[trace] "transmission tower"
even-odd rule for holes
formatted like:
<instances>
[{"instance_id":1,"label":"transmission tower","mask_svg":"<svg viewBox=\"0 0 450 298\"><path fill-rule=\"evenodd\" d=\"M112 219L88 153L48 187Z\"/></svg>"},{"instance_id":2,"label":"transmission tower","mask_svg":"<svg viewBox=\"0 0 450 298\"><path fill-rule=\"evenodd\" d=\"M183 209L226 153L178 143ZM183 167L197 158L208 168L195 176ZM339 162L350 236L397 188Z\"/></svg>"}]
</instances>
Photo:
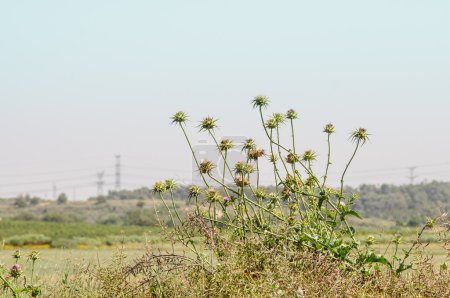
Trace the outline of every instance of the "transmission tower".
<instances>
[{"instance_id":1,"label":"transmission tower","mask_svg":"<svg viewBox=\"0 0 450 298\"><path fill-rule=\"evenodd\" d=\"M410 184L414 184L415 179L419 176L415 175L415 171L417 167L413 166L415 167L410 167L408 168L410 173L408 177L408 178L410 182Z\"/></svg>"},{"instance_id":2,"label":"transmission tower","mask_svg":"<svg viewBox=\"0 0 450 298\"><path fill-rule=\"evenodd\" d=\"M97 175L98 180L97 183L97 195L100 196L98 197L103 196L103 187L105 183L103 179L104 177L104 172L98 172Z\"/></svg>"},{"instance_id":3,"label":"transmission tower","mask_svg":"<svg viewBox=\"0 0 450 298\"><path fill-rule=\"evenodd\" d=\"M116 155L115 158L116 158L115 173L115 185L116 191L120 191L121 187L121 157L120 155Z\"/></svg>"}]
</instances>

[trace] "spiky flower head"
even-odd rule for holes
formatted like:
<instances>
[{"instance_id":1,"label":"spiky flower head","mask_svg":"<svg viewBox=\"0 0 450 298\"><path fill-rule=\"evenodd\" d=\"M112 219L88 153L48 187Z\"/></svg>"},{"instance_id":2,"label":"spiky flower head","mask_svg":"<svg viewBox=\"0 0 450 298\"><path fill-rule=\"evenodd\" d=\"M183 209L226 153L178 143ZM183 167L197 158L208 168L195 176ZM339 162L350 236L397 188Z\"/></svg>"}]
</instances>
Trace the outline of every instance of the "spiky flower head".
<instances>
[{"instance_id":1,"label":"spiky flower head","mask_svg":"<svg viewBox=\"0 0 450 298\"><path fill-rule=\"evenodd\" d=\"M30 259L33 263L34 262L39 259L39 252L35 251L33 251L28 255L29 261Z\"/></svg>"},{"instance_id":2,"label":"spiky flower head","mask_svg":"<svg viewBox=\"0 0 450 298\"><path fill-rule=\"evenodd\" d=\"M201 189L200 187L195 185L191 185L188 190L188 197L191 198L198 198L201 193Z\"/></svg>"},{"instance_id":3,"label":"spiky flower head","mask_svg":"<svg viewBox=\"0 0 450 298\"><path fill-rule=\"evenodd\" d=\"M168 191L175 189L176 185L175 181L172 179L167 179L166 181L165 179L165 184L166 190L170 190Z\"/></svg>"},{"instance_id":4,"label":"spiky flower head","mask_svg":"<svg viewBox=\"0 0 450 298\"><path fill-rule=\"evenodd\" d=\"M12 255L14 259L18 260L22 257L21 256L20 250L16 250L13 254L14 255Z\"/></svg>"},{"instance_id":5,"label":"spiky flower head","mask_svg":"<svg viewBox=\"0 0 450 298\"><path fill-rule=\"evenodd\" d=\"M265 190L261 188L257 188L255 191L255 198L259 199L263 200L261 199L266 199L268 195Z\"/></svg>"},{"instance_id":6,"label":"spiky flower head","mask_svg":"<svg viewBox=\"0 0 450 298\"><path fill-rule=\"evenodd\" d=\"M22 273L22 270L20 265L19 264L15 264L11 267L10 272L11 277L16 278L20 277Z\"/></svg>"},{"instance_id":7,"label":"spiky flower head","mask_svg":"<svg viewBox=\"0 0 450 298\"><path fill-rule=\"evenodd\" d=\"M271 192L273 193L269 193L268 198L272 204L273 204L277 203L280 199L279 195L277 193Z\"/></svg>"},{"instance_id":8,"label":"spiky flower head","mask_svg":"<svg viewBox=\"0 0 450 298\"><path fill-rule=\"evenodd\" d=\"M302 158L303 161L314 161L316 158L316 153L314 151L310 150L306 150L303 155Z\"/></svg>"},{"instance_id":9,"label":"spiky flower head","mask_svg":"<svg viewBox=\"0 0 450 298\"><path fill-rule=\"evenodd\" d=\"M351 133L351 138L353 142L361 143L362 146L368 139L369 141L369 135L366 129L364 128L359 128L357 129Z\"/></svg>"},{"instance_id":10,"label":"spiky flower head","mask_svg":"<svg viewBox=\"0 0 450 298\"><path fill-rule=\"evenodd\" d=\"M277 128L279 124L278 123L275 118L270 118L266 121L265 126L269 129L273 129Z\"/></svg>"},{"instance_id":11,"label":"spiky flower head","mask_svg":"<svg viewBox=\"0 0 450 298\"><path fill-rule=\"evenodd\" d=\"M299 156L293 153L289 153L286 158L286 162L290 164L293 164L299 161L300 160Z\"/></svg>"},{"instance_id":12,"label":"spiky flower head","mask_svg":"<svg viewBox=\"0 0 450 298\"><path fill-rule=\"evenodd\" d=\"M248 158L251 160L255 160L255 162L259 158L263 156L264 156L265 152L263 149L251 149L248 154Z\"/></svg>"},{"instance_id":13,"label":"spiky flower head","mask_svg":"<svg viewBox=\"0 0 450 298\"><path fill-rule=\"evenodd\" d=\"M171 118L173 123L181 124L187 121L188 117L185 112L179 111L178 110Z\"/></svg>"},{"instance_id":14,"label":"spiky flower head","mask_svg":"<svg viewBox=\"0 0 450 298\"><path fill-rule=\"evenodd\" d=\"M232 141L228 139L225 139L221 140L221 141L219 145L219 150L222 151L227 151L233 148L234 146L232 142L230 142Z\"/></svg>"},{"instance_id":15,"label":"spiky flower head","mask_svg":"<svg viewBox=\"0 0 450 298\"><path fill-rule=\"evenodd\" d=\"M316 182L316 178L314 176L310 175L306 180L304 183L305 185L310 187L314 187L314 186Z\"/></svg>"},{"instance_id":16,"label":"spiky flower head","mask_svg":"<svg viewBox=\"0 0 450 298\"><path fill-rule=\"evenodd\" d=\"M242 176L239 175L235 177L234 181L237 186L242 187L248 186L250 183L248 179Z\"/></svg>"},{"instance_id":17,"label":"spiky flower head","mask_svg":"<svg viewBox=\"0 0 450 298\"><path fill-rule=\"evenodd\" d=\"M278 125L286 123L285 122L285 116L281 113L274 113L273 115L273 119L275 119L275 120Z\"/></svg>"},{"instance_id":18,"label":"spiky flower head","mask_svg":"<svg viewBox=\"0 0 450 298\"><path fill-rule=\"evenodd\" d=\"M297 175L293 176L294 175L287 174L285 179L284 181L284 185L289 188L294 190L298 190L302 185L302 181L301 180Z\"/></svg>"},{"instance_id":19,"label":"spiky flower head","mask_svg":"<svg viewBox=\"0 0 450 298\"><path fill-rule=\"evenodd\" d=\"M374 244L376 240L374 236L373 235L369 235L365 241L368 246L370 246Z\"/></svg>"},{"instance_id":20,"label":"spiky flower head","mask_svg":"<svg viewBox=\"0 0 450 298\"><path fill-rule=\"evenodd\" d=\"M334 125L331 123L329 123L325 125L323 132L328 133L326 134L330 134L334 133L335 129Z\"/></svg>"},{"instance_id":21,"label":"spiky flower head","mask_svg":"<svg viewBox=\"0 0 450 298\"><path fill-rule=\"evenodd\" d=\"M158 193L162 193L166 190L166 186L163 181L158 181L154 183L153 188L152 187L153 192Z\"/></svg>"},{"instance_id":22,"label":"spiky flower head","mask_svg":"<svg viewBox=\"0 0 450 298\"><path fill-rule=\"evenodd\" d=\"M212 171L215 167L215 166L212 162L207 160L204 160L200 163L199 168L199 172L203 174L207 174L210 175Z\"/></svg>"},{"instance_id":23,"label":"spiky flower head","mask_svg":"<svg viewBox=\"0 0 450 298\"><path fill-rule=\"evenodd\" d=\"M256 145L254 140L250 138L248 140L247 138L243 144L242 150L251 150L257 147L256 146Z\"/></svg>"},{"instance_id":24,"label":"spiky flower head","mask_svg":"<svg viewBox=\"0 0 450 298\"><path fill-rule=\"evenodd\" d=\"M267 96L261 95L256 95L252 101L253 107L254 108L264 108L268 106L270 102Z\"/></svg>"},{"instance_id":25,"label":"spiky flower head","mask_svg":"<svg viewBox=\"0 0 450 298\"><path fill-rule=\"evenodd\" d=\"M291 196L292 192L291 191L288 187L284 187L281 193L281 198L282 196L283 200L288 200Z\"/></svg>"},{"instance_id":26,"label":"spiky flower head","mask_svg":"<svg viewBox=\"0 0 450 298\"><path fill-rule=\"evenodd\" d=\"M254 172L254 168L249 164L246 163L242 161L236 162L234 170L236 174L243 175L250 174Z\"/></svg>"},{"instance_id":27,"label":"spiky flower head","mask_svg":"<svg viewBox=\"0 0 450 298\"><path fill-rule=\"evenodd\" d=\"M277 162L278 158L278 156L274 154L270 154L269 156L269 160L270 162L275 164Z\"/></svg>"},{"instance_id":28,"label":"spiky flower head","mask_svg":"<svg viewBox=\"0 0 450 298\"><path fill-rule=\"evenodd\" d=\"M212 188L208 188L205 192L205 198L207 202L219 202L222 198L222 197L218 191L216 189Z\"/></svg>"},{"instance_id":29,"label":"spiky flower head","mask_svg":"<svg viewBox=\"0 0 450 298\"><path fill-rule=\"evenodd\" d=\"M200 123L198 127L200 128L200 131L213 131L216 127L217 129L217 125L216 123L218 120L208 116L209 117L205 117Z\"/></svg>"},{"instance_id":30,"label":"spiky flower head","mask_svg":"<svg viewBox=\"0 0 450 298\"><path fill-rule=\"evenodd\" d=\"M286 114L286 118L292 120L296 119L298 118L298 114L295 110L291 109L289 109Z\"/></svg>"},{"instance_id":31,"label":"spiky flower head","mask_svg":"<svg viewBox=\"0 0 450 298\"><path fill-rule=\"evenodd\" d=\"M297 203L293 201L291 202L289 202L288 207L291 213L291 214L295 214L299 209L299 207L298 203Z\"/></svg>"}]
</instances>

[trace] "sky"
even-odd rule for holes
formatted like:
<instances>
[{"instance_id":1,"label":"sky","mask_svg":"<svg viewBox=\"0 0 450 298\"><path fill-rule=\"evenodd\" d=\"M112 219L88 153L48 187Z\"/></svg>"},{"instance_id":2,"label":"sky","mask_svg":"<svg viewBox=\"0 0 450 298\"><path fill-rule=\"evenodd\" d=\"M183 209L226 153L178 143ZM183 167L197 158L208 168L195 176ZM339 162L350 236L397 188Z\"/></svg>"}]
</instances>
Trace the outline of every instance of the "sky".
<instances>
[{"instance_id":1,"label":"sky","mask_svg":"<svg viewBox=\"0 0 450 298\"><path fill-rule=\"evenodd\" d=\"M97 193L96 173L105 171L105 190L114 189L115 155L121 155L122 189L149 186L157 179L173 178L188 184L192 171L190 152L179 129L170 124L170 116L181 109L190 115L189 132L195 145L208 137L195 127L204 116L219 118L217 136L236 136L253 137L263 149L268 147L257 113L249 102L256 94L268 95L272 103L265 115L294 108L300 116L295 125L298 151L313 149L318 153L317 170L322 173L326 156L326 137L322 132L323 125L331 121L337 128L332 140L333 151L330 184L336 183L353 149L348 133L362 126L371 134L370 141L362 147L350 169L346 181L350 186L365 183L408 183L408 167L416 166L415 181L450 180L450 116L450 37L450 3L446 1L244 1L0 1L0 197L26 193L52 198L54 190L67 193L70 199L83 199ZM265 169L263 182L270 183L270 169ZM289 132L286 127L282 139L288 142Z\"/></svg>"}]
</instances>

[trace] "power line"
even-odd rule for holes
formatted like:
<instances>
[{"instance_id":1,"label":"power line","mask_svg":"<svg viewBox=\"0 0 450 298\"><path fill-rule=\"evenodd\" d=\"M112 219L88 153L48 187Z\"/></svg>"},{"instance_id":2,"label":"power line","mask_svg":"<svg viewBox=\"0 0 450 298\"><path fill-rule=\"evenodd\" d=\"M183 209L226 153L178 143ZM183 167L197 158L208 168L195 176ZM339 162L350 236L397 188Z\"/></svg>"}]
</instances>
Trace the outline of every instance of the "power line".
<instances>
[{"instance_id":1,"label":"power line","mask_svg":"<svg viewBox=\"0 0 450 298\"><path fill-rule=\"evenodd\" d=\"M120 155L116 155L115 158L116 158L115 171L115 185L116 191L120 191L121 187L121 182L120 184L121 178L121 157Z\"/></svg>"}]
</instances>

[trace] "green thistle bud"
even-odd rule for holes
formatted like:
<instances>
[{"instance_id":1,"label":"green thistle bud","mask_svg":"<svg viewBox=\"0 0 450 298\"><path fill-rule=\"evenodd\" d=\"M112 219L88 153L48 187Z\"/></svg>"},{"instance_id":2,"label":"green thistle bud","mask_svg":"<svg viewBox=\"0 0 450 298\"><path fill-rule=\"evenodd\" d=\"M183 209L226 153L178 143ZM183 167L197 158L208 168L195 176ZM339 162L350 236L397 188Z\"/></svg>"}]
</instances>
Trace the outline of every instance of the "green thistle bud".
<instances>
[{"instance_id":1,"label":"green thistle bud","mask_svg":"<svg viewBox=\"0 0 450 298\"><path fill-rule=\"evenodd\" d=\"M205 117L201 122L200 120L200 125L198 126L200 129L200 131L213 131L216 127L217 129L217 125L216 123L217 121L218 120L213 118L208 116L209 117Z\"/></svg>"},{"instance_id":2,"label":"green thistle bud","mask_svg":"<svg viewBox=\"0 0 450 298\"><path fill-rule=\"evenodd\" d=\"M166 190L166 186L165 186L164 182L158 181L154 183L153 188L152 187L153 192L158 193L162 193Z\"/></svg>"},{"instance_id":3,"label":"green thistle bud","mask_svg":"<svg viewBox=\"0 0 450 298\"><path fill-rule=\"evenodd\" d=\"M362 128L360 128L351 133L351 138L353 142L357 142L363 144L368 140L369 140L369 134L368 134L366 129Z\"/></svg>"},{"instance_id":4,"label":"green thistle bud","mask_svg":"<svg viewBox=\"0 0 450 298\"><path fill-rule=\"evenodd\" d=\"M278 194L276 193L272 193L274 192L270 193L269 192L268 198L272 204L275 204L279 202L280 198Z\"/></svg>"},{"instance_id":5,"label":"green thistle bud","mask_svg":"<svg viewBox=\"0 0 450 298\"><path fill-rule=\"evenodd\" d=\"M30 258L28 259L34 262L38 260L39 258L39 252L35 251L33 251L29 254L28 258Z\"/></svg>"},{"instance_id":6,"label":"green thistle bud","mask_svg":"<svg viewBox=\"0 0 450 298\"><path fill-rule=\"evenodd\" d=\"M426 222L426 228L432 229L436 223L436 221L434 219L428 218Z\"/></svg>"},{"instance_id":7,"label":"green thistle bud","mask_svg":"<svg viewBox=\"0 0 450 298\"><path fill-rule=\"evenodd\" d=\"M219 150L222 151L227 151L233 148L234 146L231 141L227 139L223 139L223 141L222 139L219 145Z\"/></svg>"},{"instance_id":8,"label":"green thistle bud","mask_svg":"<svg viewBox=\"0 0 450 298\"><path fill-rule=\"evenodd\" d=\"M286 158L286 162L290 164L293 164L299 161L299 156L295 154L291 153L289 153Z\"/></svg>"},{"instance_id":9,"label":"green thistle bud","mask_svg":"<svg viewBox=\"0 0 450 298\"><path fill-rule=\"evenodd\" d=\"M256 148L256 145L253 139L250 138L246 140L243 145L242 150L251 150Z\"/></svg>"},{"instance_id":10,"label":"green thistle bud","mask_svg":"<svg viewBox=\"0 0 450 298\"><path fill-rule=\"evenodd\" d=\"M316 154L315 152L311 150L306 150L308 151L305 151L302 157L302 160L305 161L314 161L316 158Z\"/></svg>"},{"instance_id":11,"label":"green thistle bud","mask_svg":"<svg viewBox=\"0 0 450 298\"><path fill-rule=\"evenodd\" d=\"M323 132L328 133L326 134L330 134L334 133L335 129L334 125L330 123L329 123L325 125Z\"/></svg>"},{"instance_id":12,"label":"green thistle bud","mask_svg":"<svg viewBox=\"0 0 450 298\"><path fill-rule=\"evenodd\" d=\"M189 198L198 198L198 197L201 193L201 188L199 186L193 185L189 187L189 195L188 193Z\"/></svg>"},{"instance_id":13,"label":"green thistle bud","mask_svg":"<svg viewBox=\"0 0 450 298\"><path fill-rule=\"evenodd\" d=\"M166 181L165 179L165 184L166 190L171 190L175 189L176 185L175 181L172 179L167 179Z\"/></svg>"},{"instance_id":14,"label":"green thistle bud","mask_svg":"<svg viewBox=\"0 0 450 298\"><path fill-rule=\"evenodd\" d=\"M206 174L210 175L212 171L215 167L215 165L211 162L207 160L205 160L200 163L199 168L200 173L205 174Z\"/></svg>"},{"instance_id":15,"label":"green thistle bud","mask_svg":"<svg viewBox=\"0 0 450 298\"><path fill-rule=\"evenodd\" d=\"M305 185L309 187L313 187L315 185L316 181L316 180L314 176L309 176L304 183Z\"/></svg>"},{"instance_id":16,"label":"green thistle bud","mask_svg":"<svg viewBox=\"0 0 450 298\"><path fill-rule=\"evenodd\" d=\"M205 191L205 198L207 202L219 202L222 198L222 197L218 191L213 188L210 188Z\"/></svg>"},{"instance_id":17,"label":"green thistle bud","mask_svg":"<svg viewBox=\"0 0 450 298\"><path fill-rule=\"evenodd\" d=\"M369 235L365 241L368 246L369 246L374 244L376 240L374 236L373 235Z\"/></svg>"},{"instance_id":18,"label":"green thistle bud","mask_svg":"<svg viewBox=\"0 0 450 298\"><path fill-rule=\"evenodd\" d=\"M274 129L278 127L279 124L278 123L275 118L270 118L266 121L265 126L270 129Z\"/></svg>"},{"instance_id":19,"label":"green thistle bud","mask_svg":"<svg viewBox=\"0 0 450 298\"><path fill-rule=\"evenodd\" d=\"M256 95L252 101L253 107L254 108L264 108L268 106L270 102L267 96L261 95Z\"/></svg>"},{"instance_id":20,"label":"green thistle bud","mask_svg":"<svg viewBox=\"0 0 450 298\"><path fill-rule=\"evenodd\" d=\"M240 176L236 176L234 180L235 184L240 187L244 187L249 185L250 183L248 179L244 177Z\"/></svg>"},{"instance_id":21,"label":"green thistle bud","mask_svg":"<svg viewBox=\"0 0 450 298\"><path fill-rule=\"evenodd\" d=\"M234 170L236 174L243 175L250 174L254 172L254 168L250 165L242 161L236 162Z\"/></svg>"},{"instance_id":22,"label":"green thistle bud","mask_svg":"<svg viewBox=\"0 0 450 298\"><path fill-rule=\"evenodd\" d=\"M399 234L395 234L393 240L392 238L392 243L397 244L395 245L399 245L401 241L401 235Z\"/></svg>"},{"instance_id":23,"label":"green thistle bud","mask_svg":"<svg viewBox=\"0 0 450 298\"><path fill-rule=\"evenodd\" d=\"M16 250L13 254L14 255L12 255L14 259L18 260L22 257L21 256L20 250Z\"/></svg>"},{"instance_id":24,"label":"green thistle bud","mask_svg":"<svg viewBox=\"0 0 450 298\"><path fill-rule=\"evenodd\" d=\"M188 117L184 112L180 111L178 112L177 112L170 118L172 119L172 123L176 123L181 124L187 121Z\"/></svg>"},{"instance_id":25,"label":"green thistle bud","mask_svg":"<svg viewBox=\"0 0 450 298\"><path fill-rule=\"evenodd\" d=\"M298 117L298 115L296 111L292 109L289 109L286 114L286 118L292 120L297 119Z\"/></svg>"},{"instance_id":26,"label":"green thistle bud","mask_svg":"<svg viewBox=\"0 0 450 298\"><path fill-rule=\"evenodd\" d=\"M293 202L289 202L288 207L292 214L293 213L294 213L298 211L299 209L299 205L295 202L291 201Z\"/></svg>"},{"instance_id":27,"label":"green thistle bud","mask_svg":"<svg viewBox=\"0 0 450 298\"><path fill-rule=\"evenodd\" d=\"M258 160L258 158L263 157L265 153L263 149L251 149L248 154L248 158L251 160Z\"/></svg>"},{"instance_id":28,"label":"green thistle bud","mask_svg":"<svg viewBox=\"0 0 450 298\"><path fill-rule=\"evenodd\" d=\"M267 194L265 190L261 188L257 188L255 191L255 197L258 199L266 199L268 195Z\"/></svg>"},{"instance_id":29,"label":"green thistle bud","mask_svg":"<svg viewBox=\"0 0 450 298\"><path fill-rule=\"evenodd\" d=\"M277 125L277 126L281 124L284 124L285 122L285 116L281 113L274 113L273 115L273 119L276 121Z\"/></svg>"},{"instance_id":30,"label":"green thistle bud","mask_svg":"<svg viewBox=\"0 0 450 298\"><path fill-rule=\"evenodd\" d=\"M281 193L281 197L285 200L288 200L290 197L292 193L290 189L287 187L283 188L283 189Z\"/></svg>"},{"instance_id":31,"label":"green thistle bud","mask_svg":"<svg viewBox=\"0 0 450 298\"><path fill-rule=\"evenodd\" d=\"M270 154L269 156L269 160L270 162L275 164L277 162L278 158L278 156L274 154Z\"/></svg>"}]
</instances>

